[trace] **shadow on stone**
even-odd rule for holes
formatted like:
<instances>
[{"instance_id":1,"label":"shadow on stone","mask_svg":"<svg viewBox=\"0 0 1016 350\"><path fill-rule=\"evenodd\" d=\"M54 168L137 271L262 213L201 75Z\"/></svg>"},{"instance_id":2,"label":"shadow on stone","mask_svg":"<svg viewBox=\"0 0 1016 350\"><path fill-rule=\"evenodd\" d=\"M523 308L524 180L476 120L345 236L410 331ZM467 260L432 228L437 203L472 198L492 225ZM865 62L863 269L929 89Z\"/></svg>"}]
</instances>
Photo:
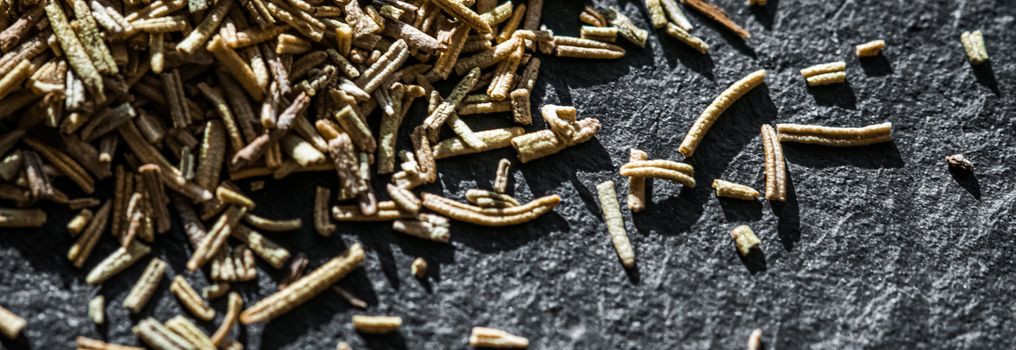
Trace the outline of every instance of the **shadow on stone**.
<instances>
[{"instance_id":1,"label":"shadow on stone","mask_svg":"<svg viewBox=\"0 0 1016 350\"><path fill-rule=\"evenodd\" d=\"M683 187L678 195L667 198L657 203L653 203L651 199L652 194L647 185L646 202L646 208L638 215L633 215L633 222L638 232L654 232L666 234L671 234L688 231L703 213L705 204L709 196L708 191ZM659 181L667 181L665 180L655 179L646 182Z\"/></svg>"},{"instance_id":2,"label":"shadow on stone","mask_svg":"<svg viewBox=\"0 0 1016 350\"><path fill-rule=\"evenodd\" d=\"M824 106L836 106L842 108L853 110L857 108L857 98L848 79L845 83L811 87L813 86L808 86L808 91L813 97L817 105Z\"/></svg>"},{"instance_id":3,"label":"shadow on stone","mask_svg":"<svg viewBox=\"0 0 1016 350\"><path fill-rule=\"evenodd\" d=\"M859 62L863 70L867 76L887 76L893 74L893 69L890 61L882 54L871 57L865 57L859 58Z\"/></svg>"},{"instance_id":4,"label":"shadow on stone","mask_svg":"<svg viewBox=\"0 0 1016 350\"><path fill-rule=\"evenodd\" d=\"M377 258L380 264L382 273L393 289L398 290L401 285L401 281L398 275L398 270L399 270L389 243L376 242L379 244L373 244L369 247L377 254Z\"/></svg>"},{"instance_id":5,"label":"shadow on stone","mask_svg":"<svg viewBox=\"0 0 1016 350\"><path fill-rule=\"evenodd\" d=\"M644 53L648 48L641 48L620 37L615 44L625 49L625 55L618 59L594 59L563 57L549 57L542 59L541 74L553 74L561 79L545 79L556 91L566 91L576 87L580 88L600 85L609 82L615 81L629 74L635 69L643 67L650 67L654 65L652 55ZM561 103L571 104L570 98L561 97ZM579 27L574 27L561 33L573 33Z\"/></svg>"},{"instance_id":6,"label":"shadow on stone","mask_svg":"<svg viewBox=\"0 0 1016 350\"><path fill-rule=\"evenodd\" d=\"M414 277L413 279L417 281L421 286L428 294L432 294L433 292L433 285L429 279L430 275L430 266L428 266L428 268L427 275L422 279Z\"/></svg>"},{"instance_id":7,"label":"shadow on stone","mask_svg":"<svg viewBox=\"0 0 1016 350\"><path fill-rule=\"evenodd\" d=\"M641 281L641 276L638 263L637 263L631 268L624 268L625 272L630 282L634 285L639 285Z\"/></svg>"},{"instance_id":8,"label":"shadow on stone","mask_svg":"<svg viewBox=\"0 0 1016 350\"><path fill-rule=\"evenodd\" d=\"M355 297L363 301L368 305L378 305L380 301L376 293L373 288L373 286L364 269L356 269L338 282L336 284ZM338 299L345 305L347 309L355 309L355 307L333 289L322 293Z\"/></svg>"},{"instance_id":9,"label":"shadow on stone","mask_svg":"<svg viewBox=\"0 0 1016 350\"><path fill-rule=\"evenodd\" d=\"M977 200L981 200L981 188L978 180L975 174L971 172L949 167L950 174L957 183L968 192Z\"/></svg>"},{"instance_id":10,"label":"shadow on stone","mask_svg":"<svg viewBox=\"0 0 1016 350\"><path fill-rule=\"evenodd\" d=\"M711 81L715 81L714 70L714 62L709 53L703 54L661 31L657 31L661 46L666 54L665 58L672 67L676 61L680 61L682 65L701 75Z\"/></svg>"},{"instance_id":11,"label":"shadow on stone","mask_svg":"<svg viewBox=\"0 0 1016 350\"><path fill-rule=\"evenodd\" d=\"M565 219L555 211L551 211L526 224L503 227L488 227L458 222L453 222L451 230L453 232L452 241L461 243L483 253L492 253L517 249L545 235L549 232L568 232L570 227Z\"/></svg>"},{"instance_id":12,"label":"shadow on stone","mask_svg":"<svg viewBox=\"0 0 1016 350\"><path fill-rule=\"evenodd\" d=\"M413 257L422 256L430 263L433 263L428 270L428 276L440 280L440 272L439 263L451 263L455 262L454 249L448 244L434 242L414 237L392 230L389 224L379 230L375 224L369 224L371 228L365 228L353 231L366 233L358 235L358 240L362 242L366 250L376 252L381 269L387 281L397 290L402 285L398 273L399 267L392 250L392 246L396 246L406 255ZM365 226L368 224L355 224Z\"/></svg>"},{"instance_id":13,"label":"shadow on stone","mask_svg":"<svg viewBox=\"0 0 1016 350\"><path fill-rule=\"evenodd\" d=\"M805 144L787 143L783 144L784 153L787 161L812 168L826 168L847 165L869 169L892 168L900 168L905 165L894 142L846 148Z\"/></svg>"},{"instance_id":14,"label":"shadow on stone","mask_svg":"<svg viewBox=\"0 0 1016 350\"><path fill-rule=\"evenodd\" d=\"M448 158L437 160L438 172L438 180L433 184L426 185L421 188L424 192L435 193L446 193L451 196L458 195L463 195L466 190L474 188L489 189L491 188L499 160L503 158L512 159L516 158L514 149L510 146L486 152ZM476 128L473 130L483 130L492 129L493 127L486 128Z\"/></svg>"},{"instance_id":15,"label":"shadow on stone","mask_svg":"<svg viewBox=\"0 0 1016 350\"><path fill-rule=\"evenodd\" d=\"M561 105L574 105L574 101L570 91L571 87L569 85L561 84L555 84L547 83L551 90L557 98L557 103ZM541 100L546 93L546 89L542 89L544 90L535 96ZM533 114L534 123L536 119L542 120L542 118L537 118L538 114ZM539 113L539 108L534 108L534 112Z\"/></svg>"},{"instance_id":16,"label":"shadow on stone","mask_svg":"<svg viewBox=\"0 0 1016 350\"><path fill-rule=\"evenodd\" d=\"M329 323L338 315L344 314L353 308L350 305L329 288L323 291L316 297L265 324L261 336L263 349L276 349L288 347L309 332ZM260 300L253 296L245 296L244 300ZM343 280L348 279L358 272L363 273L361 268ZM354 292L358 297L366 299L361 295ZM364 284L356 283L357 288ZM371 305L376 305L376 295L375 300Z\"/></svg>"},{"instance_id":17,"label":"shadow on stone","mask_svg":"<svg viewBox=\"0 0 1016 350\"><path fill-rule=\"evenodd\" d=\"M23 350L33 349L31 342L23 333L19 338L12 340L5 337L0 336L0 349Z\"/></svg>"},{"instance_id":18,"label":"shadow on stone","mask_svg":"<svg viewBox=\"0 0 1016 350\"><path fill-rule=\"evenodd\" d=\"M408 349L404 338L401 332L397 331L389 334L374 334L358 333L364 341L368 349L393 349L395 350Z\"/></svg>"},{"instance_id":19,"label":"shadow on stone","mask_svg":"<svg viewBox=\"0 0 1016 350\"><path fill-rule=\"evenodd\" d=\"M334 233L332 237L315 237L322 239L314 242L307 242L305 246L316 246L330 255L323 255L313 250L307 252L311 262L304 274L310 273L316 267L337 255L346 251L348 247L343 240L331 238L336 236L351 235L356 237L354 241L362 243L366 253L365 262L360 264L364 267L371 258L372 253L376 254L382 273L393 288L398 289L401 284L397 274L398 268L395 262L391 247L394 235L402 235L391 230L389 223L338 222L339 230ZM377 300L373 290L355 290L350 287L344 287L355 295L371 304L375 304ZM359 278L363 281L362 285L367 286L372 285L363 273L361 277L362 269L356 269L342 280L350 280ZM363 292L370 292L366 297ZM362 284L357 282L356 287Z\"/></svg>"},{"instance_id":20,"label":"shadow on stone","mask_svg":"<svg viewBox=\"0 0 1016 350\"><path fill-rule=\"evenodd\" d=\"M606 224L604 221L604 214L599 202L598 193L593 192L589 188L594 188L600 183L597 181L592 181L588 183L589 187L588 187L576 177L573 177L571 182L583 204L589 212L593 213L599 222L604 223L604 228ZM615 192L617 189L617 185L615 180ZM624 196L619 194L619 197ZM619 198L619 204L621 199Z\"/></svg>"},{"instance_id":21,"label":"shadow on stone","mask_svg":"<svg viewBox=\"0 0 1016 350\"><path fill-rule=\"evenodd\" d=\"M796 243L800 241L801 236L800 215L800 210L796 194L790 174L788 174L786 184L786 201L782 202L772 201L770 203L772 211L777 219L777 233L786 251L791 251Z\"/></svg>"},{"instance_id":22,"label":"shadow on stone","mask_svg":"<svg viewBox=\"0 0 1016 350\"><path fill-rule=\"evenodd\" d=\"M973 71L978 82L992 91L997 96L1001 95L995 75L992 66L992 61L988 60L978 65L971 64Z\"/></svg>"},{"instance_id":23,"label":"shadow on stone","mask_svg":"<svg viewBox=\"0 0 1016 350\"><path fill-rule=\"evenodd\" d=\"M725 218L729 221L738 222L759 221L762 217L762 204L757 200L748 201L728 198L718 198L718 200L724 213Z\"/></svg>"},{"instance_id":24,"label":"shadow on stone","mask_svg":"<svg viewBox=\"0 0 1016 350\"><path fill-rule=\"evenodd\" d=\"M550 193L561 184L568 182L574 185L576 189L580 191L581 198L587 206L598 207L594 194L582 193L583 187L576 174L580 172L598 172L613 168L609 154L599 140L595 137L588 141L562 150L554 155L534 160L524 164L515 165L526 179L526 184L535 196L539 196Z\"/></svg>"},{"instance_id":25,"label":"shadow on stone","mask_svg":"<svg viewBox=\"0 0 1016 350\"><path fill-rule=\"evenodd\" d=\"M53 274L58 277L63 285L82 284L85 277L92 267L116 249L117 243L109 238L100 237L94 248L82 269L75 268L67 258L55 258L67 252L77 239L69 234L64 234L64 228L58 226L61 234L51 234L40 240L39 234L45 229L48 233L52 226L50 223L67 223L75 213L71 212L52 202L47 201L37 203L38 207L47 214L47 225L42 228L4 228L5 233L0 243L0 250L12 249L17 251L20 257L31 269L42 273ZM64 180L58 178L53 182ZM62 252L59 254L53 252Z\"/></svg>"},{"instance_id":26,"label":"shadow on stone","mask_svg":"<svg viewBox=\"0 0 1016 350\"><path fill-rule=\"evenodd\" d=\"M100 339L109 339L109 322L103 322L102 324L98 324L90 323L94 328ZM108 297L105 299L110 300ZM105 309L103 312L105 313Z\"/></svg>"},{"instance_id":27,"label":"shadow on stone","mask_svg":"<svg viewBox=\"0 0 1016 350\"><path fill-rule=\"evenodd\" d=\"M751 6L751 11L756 20L767 30L772 30L777 12L779 3L779 0L768 0L765 6Z\"/></svg>"},{"instance_id":28,"label":"shadow on stone","mask_svg":"<svg viewBox=\"0 0 1016 350\"><path fill-rule=\"evenodd\" d=\"M741 256L739 253L738 256L741 262L752 275L756 274L767 270L767 263L765 253L760 249L752 249L747 256Z\"/></svg>"}]
</instances>

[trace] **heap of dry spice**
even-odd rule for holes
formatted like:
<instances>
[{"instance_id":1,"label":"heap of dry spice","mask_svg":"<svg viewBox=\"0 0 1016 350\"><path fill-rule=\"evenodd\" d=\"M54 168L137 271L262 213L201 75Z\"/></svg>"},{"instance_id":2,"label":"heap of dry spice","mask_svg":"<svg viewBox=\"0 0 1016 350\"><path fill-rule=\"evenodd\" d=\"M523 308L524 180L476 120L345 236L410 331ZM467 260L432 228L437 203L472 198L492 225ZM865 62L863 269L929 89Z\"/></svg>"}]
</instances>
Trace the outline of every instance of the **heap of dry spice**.
<instances>
[{"instance_id":1,"label":"heap of dry spice","mask_svg":"<svg viewBox=\"0 0 1016 350\"><path fill-rule=\"evenodd\" d=\"M65 226L76 240L66 255L75 267L88 269L86 282L97 286L137 263L148 266L122 305L136 314L148 303L165 278L168 262L147 256L176 222L181 226L193 250L184 267L190 272L172 277L170 290L194 319L212 320L216 313L207 300L228 294L231 284L257 279L256 258L290 272L275 294L244 309L244 300L233 292L220 329L208 337L187 318L142 320L133 330L144 343L155 348L233 347L233 325L269 321L330 288L360 308L367 305L333 284L358 266L365 256L359 244L304 275L308 260L271 241L262 232L301 230L302 220L261 217L259 206L235 181L269 176L279 180L295 172L333 172L337 177L338 189L316 188L314 199L314 230L324 237L334 233L337 221L390 221L395 231L441 243L450 240L449 219L494 226L522 224L553 210L561 197L549 195L524 203L506 192L510 161L502 159L493 190L471 189L463 202L415 190L437 180L437 160L508 147L516 148L523 163L591 139L600 128L596 118L577 120L575 108L559 107L542 115L550 128L528 132L522 126L533 124L531 96L541 67L539 53L560 57L617 58L625 52L618 46L575 37L557 36L540 26L542 0L517 2L430 0L210 0L0 0L0 117L13 120L0 136L0 196L15 206L0 209L0 227L41 227L48 216L34 206L42 200L64 205L77 213ZM510 127L473 131L463 115L511 112ZM610 20L627 39L633 35L644 45L645 33L620 13L611 13ZM1 308L3 334L18 338L25 320ZM411 106L417 99L428 105L428 117L417 126L405 122ZM88 307L94 322L104 323L105 298L96 298ZM371 185L375 176L391 176L386 196ZM104 258L91 254L97 245L116 244L120 248ZM82 337L78 345L87 348L117 347ZM113 193L106 199L95 188L101 182L112 182ZM456 86L445 96L432 85L446 81ZM411 134L411 145L397 144L397 134ZM412 266L418 277L426 274L423 260ZM64 189L55 178L67 178L77 189ZM196 270L207 270L208 281L199 281ZM254 181L251 192L264 187L263 180ZM446 127L454 137L439 138Z\"/></svg>"}]
</instances>

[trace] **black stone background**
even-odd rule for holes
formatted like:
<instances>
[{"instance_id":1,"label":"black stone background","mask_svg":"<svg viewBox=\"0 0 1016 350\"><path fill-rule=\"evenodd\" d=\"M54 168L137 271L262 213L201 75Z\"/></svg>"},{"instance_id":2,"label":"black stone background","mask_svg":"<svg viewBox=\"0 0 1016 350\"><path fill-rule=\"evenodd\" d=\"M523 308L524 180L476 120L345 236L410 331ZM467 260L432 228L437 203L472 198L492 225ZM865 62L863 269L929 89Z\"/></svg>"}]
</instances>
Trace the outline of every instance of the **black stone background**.
<instances>
[{"instance_id":1,"label":"black stone background","mask_svg":"<svg viewBox=\"0 0 1016 350\"><path fill-rule=\"evenodd\" d=\"M404 322L398 336L361 336L351 330L350 315L360 313L329 291L273 322L243 328L239 335L251 349L331 349L341 339L358 348L463 349L472 326L495 326L530 338L533 349L740 348L752 328L762 327L769 348L1012 348L1016 331L1016 270L1013 266L1016 187L1012 182L1016 126L1014 32L1016 1L770 0L765 9L747 9L740 0L717 1L754 35L744 43L693 11L688 11L699 35L713 47L704 57L667 36L652 34L645 50L629 45L625 59L604 62L546 57L534 99L577 107L581 117L597 117L604 127L594 140L530 164L513 163L513 193L523 200L556 192L565 199L555 211L529 224L499 230L455 223L450 246L394 234L387 224L343 224L331 239L313 234L311 208L313 185L336 186L333 173L297 174L252 194L259 204L254 213L273 218L303 217L305 228L299 232L266 234L295 253L307 252L313 268L358 240L368 249L364 266L340 282L370 303L368 314L400 315ZM46 230L8 230L0 236L0 304L27 318L30 324L19 341L1 340L1 348L67 349L78 334L136 345L129 327L143 316L165 320L184 311L167 290L171 276L182 271L190 250L178 228L158 240L154 253L172 266L159 291L140 316L129 316L120 303L148 259L98 288L83 284L84 274L115 247L104 238L83 270L74 269L64 256L72 241L62 228L72 214L52 206ZM768 70L767 82L740 100L714 125L692 160L699 186L691 190L661 180L651 181L649 208L635 216L622 210L638 259L637 271L626 275L611 245L595 197L595 184L613 179L622 197L628 185L616 172L634 146L656 158L682 160L676 148L695 117L730 83L761 67ZM764 188L759 128L762 123L791 122L858 127L889 120L894 123L894 143L847 149L785 145L791 180L788 202L777 204L716 200L708 185L716 177ZM511 149L440 161L440 182L425 189L460 199L469 188L490 186L499 157L515 158ZM846 60L849 84L808 89L797 70L812 64ZM578 35L581 1L545 1L544 22L558 34ZM763 241L764 262L740 260L727 235L732 226L749 223ZM976 68L967 63L959 38L961 31L983 29L992 62ZM281 274L261 262L258 284L239 287L248 305L272 292ZM96 327L86 320L86 303L96 292L107 296L108 326ZM860 61L853 55L853 45L881 38L888 42L884 57ZM978 165L974 176L948 171L942 157L962 151ZM640 25L648 22L640 1L595 1L596 5L617 5ZM504 115L465 117L477 130L511 124ZM430 261L431 273L423 284L411 276L408 265L418 255ZM225 311L225 299L218 299L218 320L199 325L212 333ZM417 103L409 123L423 120L423 103ZM200 289L203 276L188 276ZM98 192L109 193L110 180Z\"/></svg>"}]
</instances>

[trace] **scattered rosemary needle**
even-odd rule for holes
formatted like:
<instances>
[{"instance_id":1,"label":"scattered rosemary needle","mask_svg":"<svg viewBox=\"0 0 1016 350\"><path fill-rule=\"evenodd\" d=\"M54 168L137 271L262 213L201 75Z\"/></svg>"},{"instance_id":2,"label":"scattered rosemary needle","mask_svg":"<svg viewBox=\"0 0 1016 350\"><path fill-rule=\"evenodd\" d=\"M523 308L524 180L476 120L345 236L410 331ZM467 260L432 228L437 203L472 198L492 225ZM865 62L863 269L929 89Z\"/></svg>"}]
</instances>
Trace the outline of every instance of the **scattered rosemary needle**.
<instances>
[{"instance_id":1,"label":"scattered rosemary needle","mask_svg":"<svg viewBox=\"0 0 1016 350\"><path fill-rule=\"evenodd\" d=\"M748 338L747 345L747 350L763 350L762 339L762 329L757 328L752 331Z\"/></svg>"},{"instance_id":2,"label":"scattered rosemary needle","mask_svg":"<svg viewBox=\"0 0 1016 350\"><path fill-rule=\"evenodd\" d=\"M885 40L876 40L866 43L857 45L855 52L857 56L862 58L878 56L886 45Z\"/></svg>"},{"instance_id":3,"label":"scattered rosemary needle","mask_svg":"<svg viewBox=\"0 0 1016 350\"><path fill-rule=\"evenodd\" d=\"M718 179L714 179L712 186L715 190L717 197L721 197L745 200L755 200L759 197L759 192L750 187L743 185Z\"/></svg>"},{"instance_id":4,"label":"scattered rosemary needle","mask_svg":"<svg viewBox=\"0 0 1016 350\"><path fill-rule=\"evenodd\" d=\"M646 178L642 177L636 177L632 176L628 177L629 185L629 190L627 198L627 206L633 213L642 211L645 207L645 194ZM648 160L648 154L644 151L632 148L629 155L629 162L643 161Z\"/></svg>"},{"instance_id":5,"label":"scattered rosemary needle","mask_svg":"<svg viewBox=\"0 0 1016 350\"><path fill-rule=\"evenodd\" d=\"M749 32L731 20L723 9L705 0L681 0L681 3L686 5L689 7L698 11L722 25L735 34L744 39L749 39L751 36Z\"/></svg>"},{"instance_id":6,"label":"scattered rosemary needle","mask_svg":"<svg viewBox=\"0 0 1016 350\"><path fill-rule=\"evenodd\" d=\"M974 172L974 164L969 160L962 154L954 154L946 157L945 159L949 167L955 169L968 172Z\"/></svg>"},{"instance_id":7,"label":"scattered rosemary needle","mask_svg":"<svg viewBox=\"0 0 1016 350\"><path fill-rule=\"evenodd\" d=\"M830 127L814 125L790 124L777 124L776 130L780 143L801 143L835 147L844 147L861 146L892 141L892 123L886 122L862 127Z\"/></svg>"},{"instance_id":8,"label":"scattered rosemary needle","mask_svg":"<svg viewBox=\"0 0 1016 350\"><path fill-rule=\"evenodd\" d=\"M421 279L427 278L426 277L428 265L427 261L421 257L417 257L411 264L411 272L416 278Z\"/></svg>"},{"instance_id":9,"label":"scattered rosemary needle","mask_svg":"<svg viewBox=\"0 0 1016 350\"><path fill-rule=\"evenodd\" d=\"M773 127L769 124L765 124L760 127L760 132L764 156L764 169L766 182L765 189L765 196L768 201L786 201L786 163L783 154L782 146L778 137Z\"/></svg>"},{"instance_id":10,"label":"scattered rosemary needle","mask_svg":"<svg viewBox=\"0 0 1016 350\"><path fill-rule=\"evenodd\" d=\"M961 36L961 41L963 45L970 63L974 65L979 65L989 60L989 58L984 40L983 34L980 30L972 32L964 32Z\"/></svg>"},{"instance_id":11,"label":"scattered rosemary needle","mask_svg":"<svg viewBox=\"0 0 1016 350\"><path fill-rule=\"evenodd\" d=\"M88 316L90 321L97 325L101 325L105 324L105 296L99 295L90 300L88 306Z\"/></svg>"},{"instance_id":12,"label":"scattered rosemary needle","mask_svg":"<svg viewBox=\"0 0 1016 350\"><path fill-rule=\"evenodd\" d=\"M764 82L766 75L766 70L759 70L752 73L731 85L722 93L705 109L692 126L679 147L679 151L687 157L692 156L706 133L720 116L736 101L748 92Z\"/></svg>"},{"instance_id":13,"label":"scattered rosemary needle","mask_svg":"<svg viewBox=\"0 0 1016 350\"><path fill-rule=\"evenodd\" d=\"M209 321L213 319L215 315L215 310L210 307L207 302L197 293L186 279L181 276L176 276L170 286L170 290L185 307L189 311L198 318L205 321Z\"/></svg>"},{"instance_id":14,"label":"scattered rosemary needle","mask_svg":"<svg viewBox=\"0 0 1016 350\"><path fill-rule=\"evenodd\" d=\"M469 344L473 347L495 348L516 349L523 349L529 347L529 339L515 335L499 329L484 327L474 327L469 338Z\"/></svg>"},{"instance_id":15,"label":"scattered rosemary needle","mask_svg":"<svg viewBox=\"0 0 1016 350\"><path fill-rule=\"evenodd\" d=\"M355 315L352 318L353 327L359 332L374 334L382 334L394 332L401 326L402 320L400 317L390 316L377 316Z\"/></svg>"},{"instance_id":16,"label":"scattered rosemary needle","mask_svg":"<svg viewBox=\"0 0 1016 350\"><path fill-rule=\"evenodd\" d=\"M0 307L0 334L1 334L10 339L17 339L27 324L26 320L23 318L1 306Z\"/></svg>"},{"instance_id":17,"label":"scattered rosemary needle","mask_svg":"<svg viewBox=\"0 0 1016 350\"><path fill-rule=\"evenodd\" d=\"M629 240L621 214L614 183L611 180L597 185L598 197L601 209L614 247L624 267L629 269L635 267L635 256L634 249Z\"/></svg>"}]
</instances>

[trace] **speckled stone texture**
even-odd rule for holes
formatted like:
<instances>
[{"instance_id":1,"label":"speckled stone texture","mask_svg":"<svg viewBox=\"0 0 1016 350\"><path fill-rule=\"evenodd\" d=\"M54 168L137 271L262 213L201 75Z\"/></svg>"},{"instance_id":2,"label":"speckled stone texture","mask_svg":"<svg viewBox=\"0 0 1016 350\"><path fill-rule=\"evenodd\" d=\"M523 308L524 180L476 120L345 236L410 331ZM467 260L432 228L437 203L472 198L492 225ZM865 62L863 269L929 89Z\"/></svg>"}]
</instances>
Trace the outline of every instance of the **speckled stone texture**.
<instances>
[{"instance_id":1,"label":"speckled stone texture","mask_svg":"<svg viewBox=\"0 0 1016 350\"><path fill-rule=\"evenodd\" d=\"M272 218L302 217L306 226L300 232L266 234L294 252L307 252L314 268L358 239L368 249L365 265L339 283L370 303L368 314L401 315L404 325L397 336L365 336L351 330L350 316L359 312L329 291L271 323L246 327L236 335L252 349L331 349L342 339L357 348L464 349L471 326L493 326L530 338L533 349L604 349L741 348L753 328L762 328L768 349L943 348L1013 348L1016 271L1014 267L1016 184L1012 183L1016 145L1016 54L1016 1L770 0L765 9L747 9L741 0L716 1L753 34L743 43L702 16L689 12L696 34L713 47L706 57L660 33L653 33L645 50L625 44L629 54L617 62L546 58L534 97L544 103L575 105L581 117L598 117L604 127L595 140L524 166L514 160L510 188L522 201L555 192L564 198L557 210L529 224L497 230L455 223L450 246L428 242L391 232L388 224L343 224L331 239L313 234L311 208L314 184L336 187L333 173L295 175L254 194L257 214ZM3 348L67 349L77 334L137 345L129 327L143 317L169 318L184 311L168 290L169 277L141 316L130 316L120 304L147 259L98 288L84 285L85 270L74 269L64 256L72 241L62 228L72 214L50 207L50 224L45 231L8 230L0 235L0 304L29 319L23 339L1 342ZM694 119L726 86L760 67L770 72L765 85L748 94L719 119L692 158L699 186L691 190L665 181L650 181L648 209L636 215L622 210L637 254L637 271L626 274L614 252L595 199L595 184L614 179L622 196L628 185L616 172L633 146L648 152L651 158L682 160L676 148ZM791 180L788 202L777 204L717 200L708 185L715 177L764 189L759 126L764 123L790 122L859 127L885 121L894 123L894 143L847 149L785 145ZM467 188L490 188L499 158L515 156L511 149L439 161L440 182L423 190L462 199ZM848 84L808 89L798 70L812 64L846 60ZM578 35L580 1L546 1L545 22L557 34ZM190 249L176 224L172 233L159 237L153 253L171 263L170 274L181 273ZM740 260L727 233L738 224L749 224L763 242L763 259ZM991 62L979 68L968 64L959 40L961 31L983 29ZM260 261L259 283L238 286L248 305L272 292L282 274ZM94 327L86 318L86 303L96 292L107 296L108 327ZM853 45L876 39L888 41L883 57L858 61ZM976 164L975 175L949 172L943 157L961 151ZM648 27L641 1L603 1L595 4L618 6L639 24ZM509 115L464 117L477 129L511 125ZM410 274L410 262L421 255L431 264L428 280L421 283ZM115 244L105 237L85 267L92 268ZM225 312L225 298L214 301L218 319L199 325L211 333ZM423 119L423 103L418 102L408 124ZM199 289L205 277L188 275Z\"/></svg>"}]
</instances>

